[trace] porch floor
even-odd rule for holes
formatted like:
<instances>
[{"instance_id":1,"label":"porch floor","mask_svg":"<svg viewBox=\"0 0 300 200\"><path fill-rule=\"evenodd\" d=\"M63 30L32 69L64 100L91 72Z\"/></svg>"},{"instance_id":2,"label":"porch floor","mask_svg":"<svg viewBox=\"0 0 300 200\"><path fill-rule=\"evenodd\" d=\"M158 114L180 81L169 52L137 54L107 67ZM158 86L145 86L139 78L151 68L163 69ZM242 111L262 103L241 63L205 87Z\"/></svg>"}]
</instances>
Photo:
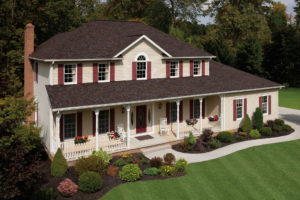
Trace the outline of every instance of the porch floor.
<instances>
[{"instance_id":1,"label":"porch floor","mask_svg":"<svg viewBox=\"0 0 300 200\"><path fill-rule=\"evenodd\" d=\"M133 137L130 142L131 144L130 149L136 149L145 147L150 146L154 146L160 144L166 143L171 141L163 136L158 135L160 134L152 134L150 135L154 138L143 140L138 140L137 138ZM173 141L174 140L177 138L173 137Z\"/></svg>"}]
</instances>

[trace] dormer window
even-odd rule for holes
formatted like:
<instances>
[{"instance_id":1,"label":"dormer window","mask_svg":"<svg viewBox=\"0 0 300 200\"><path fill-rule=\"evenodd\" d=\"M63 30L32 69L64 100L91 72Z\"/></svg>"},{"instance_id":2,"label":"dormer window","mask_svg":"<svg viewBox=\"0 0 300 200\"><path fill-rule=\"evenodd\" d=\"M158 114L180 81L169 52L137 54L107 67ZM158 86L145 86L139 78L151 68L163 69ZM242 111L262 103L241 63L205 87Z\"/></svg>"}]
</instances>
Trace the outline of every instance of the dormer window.
<instances>
[{"instance_id":1,"label":"dormer window","mask_svg":"<svg viewBox=\"0 0 300 200\"><path fill-rule=\"evenodd\" d=\"M67 84L71 84L76 83L76 64L65 64L64 67L64 83Z\"/></svg>"},{"instance_id":2,"label":"dormer window","mask_svg":"<svg viewBox=\"0 0 300 200\"><path fill-rule=\"evenodd\" d=\"M201 62L199 61L194 61L193 70L194 77L195 76L201 76L202 75L201 72Z\"/></svg>"},{"instance_id":3,"label":"dormer window","mask_svg":"<svg viewBox=\"0 0 300 200\"><path fill-rule=\"evenodd\" d=\"M138 80L142 80L147 78L146 76L147 72L146 74L147 66L146 57L144 55L140 55L137 59L137 78Z\"/></svg>"},{"instance_id":4,"label":"dormer window","mask_svg":"<svg viewBox=\"0 0 300 200\"><path fill-rule=\"evenodd\" d=\"M170 77L173 78L179 77L179 71L178 62L171 62L170 65Z\"/></svg>"},{"instance_id":5,"label":"dormer window","mask_svg":"<svg viewBox=\"0 0 300 200\"><path fill-rule=\"evenodd\" d=\"M104 82L109 81L109 64L107 63L101 63L99 64L98 65L98 82Z\"/></svg>"}]
</instances>

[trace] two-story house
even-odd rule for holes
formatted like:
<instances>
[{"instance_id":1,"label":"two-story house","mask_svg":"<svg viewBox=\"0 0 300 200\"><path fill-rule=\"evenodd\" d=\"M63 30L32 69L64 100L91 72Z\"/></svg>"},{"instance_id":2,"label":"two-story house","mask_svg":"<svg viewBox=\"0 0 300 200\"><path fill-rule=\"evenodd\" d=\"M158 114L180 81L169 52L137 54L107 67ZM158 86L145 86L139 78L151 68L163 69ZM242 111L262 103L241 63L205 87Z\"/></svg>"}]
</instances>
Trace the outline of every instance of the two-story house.
<instances>
[{"instance_id":1,"label":"two-story house","mask_svg":"<svg viewBox=\"0 0 300 200\"><path fill-rule=\"evenodd\" d=\"M278 118L278 89L282 87L280 84L258 77L212 60L213 55L176 39L169 35L139 22L115 21L92 21L72 31L58 34L34 49L34 26L28 23L25 29L25 94L30 94L35 100L38 109L28 120L35 120L42 129L42 135L45 145L53 155L60 146L67 159L71 160L79 157L88 155L94 150L102 148L110 152L114 152L178 140L189 133L200 134L206 128L210 128L215 131L237 129L247 113L251 117L257 106L263 110L264 120ZM77 136L89 136L88 142L81 144L75 144L73 139ZM118 131L120 138L108 138L109 131ZM190 125L185 121L196 118L198 122L194 125Z\"/></svg>"}]
</instances>

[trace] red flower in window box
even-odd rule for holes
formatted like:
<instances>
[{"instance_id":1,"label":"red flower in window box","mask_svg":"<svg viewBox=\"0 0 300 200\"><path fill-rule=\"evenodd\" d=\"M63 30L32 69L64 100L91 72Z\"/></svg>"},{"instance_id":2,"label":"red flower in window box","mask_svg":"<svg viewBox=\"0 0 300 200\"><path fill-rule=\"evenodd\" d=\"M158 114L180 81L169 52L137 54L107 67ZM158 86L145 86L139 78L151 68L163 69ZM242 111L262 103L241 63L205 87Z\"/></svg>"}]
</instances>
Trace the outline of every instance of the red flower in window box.
<instances>
[{"instance_id":1,"label":"red flower in window box","mask_svg":"<svg viewBox=\"0 0 300 200\"><path fill-rule=\"evenodd\" d=\"M80 137L82 136L76 136L74 140L75 145L76 144L85 143L88 141L88 136Z\"/></svg>"}]
</instances>

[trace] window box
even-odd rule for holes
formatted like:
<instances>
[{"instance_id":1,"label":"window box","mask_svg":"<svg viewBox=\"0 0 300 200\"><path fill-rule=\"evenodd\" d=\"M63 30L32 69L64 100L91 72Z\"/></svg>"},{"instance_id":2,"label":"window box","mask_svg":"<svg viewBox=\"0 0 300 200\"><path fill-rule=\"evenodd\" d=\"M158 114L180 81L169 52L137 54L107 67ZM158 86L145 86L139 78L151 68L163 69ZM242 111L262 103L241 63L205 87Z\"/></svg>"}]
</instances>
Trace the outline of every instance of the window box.
<instances>
[{"instance_id":1,"label":"window box","mask_svg":"<svg viewBox=\"0 0 300 200\"><path fill-rule=\"evenodd\" d=\"M191 126L195 126L193 125L197 124L198 120L194 119L189 119L187 120L186 121L187 125Z\"/></svg>"},{"instance_id":2,"label":"window box","mask_svg":"<svg viewBox=\"0 0 300 200\"><path fill-rule=\"evenodd\" d=\"M109 140L118 140L121 136L122 135L118 132L116 131L112 131L108 133L107 133Z\"/></svg>"},{"instance_id":3,"label":"window box","mask_svg":"<svg viewBox=\"0 0 300 200\"><path fill-rule=\"evenodd\" d=\"M74 140L75 145L76 144L80 144L85 143L89 141L88 138L88 136L80 137L82 136L76 136Z\"/></svg>"}]
</instances>

